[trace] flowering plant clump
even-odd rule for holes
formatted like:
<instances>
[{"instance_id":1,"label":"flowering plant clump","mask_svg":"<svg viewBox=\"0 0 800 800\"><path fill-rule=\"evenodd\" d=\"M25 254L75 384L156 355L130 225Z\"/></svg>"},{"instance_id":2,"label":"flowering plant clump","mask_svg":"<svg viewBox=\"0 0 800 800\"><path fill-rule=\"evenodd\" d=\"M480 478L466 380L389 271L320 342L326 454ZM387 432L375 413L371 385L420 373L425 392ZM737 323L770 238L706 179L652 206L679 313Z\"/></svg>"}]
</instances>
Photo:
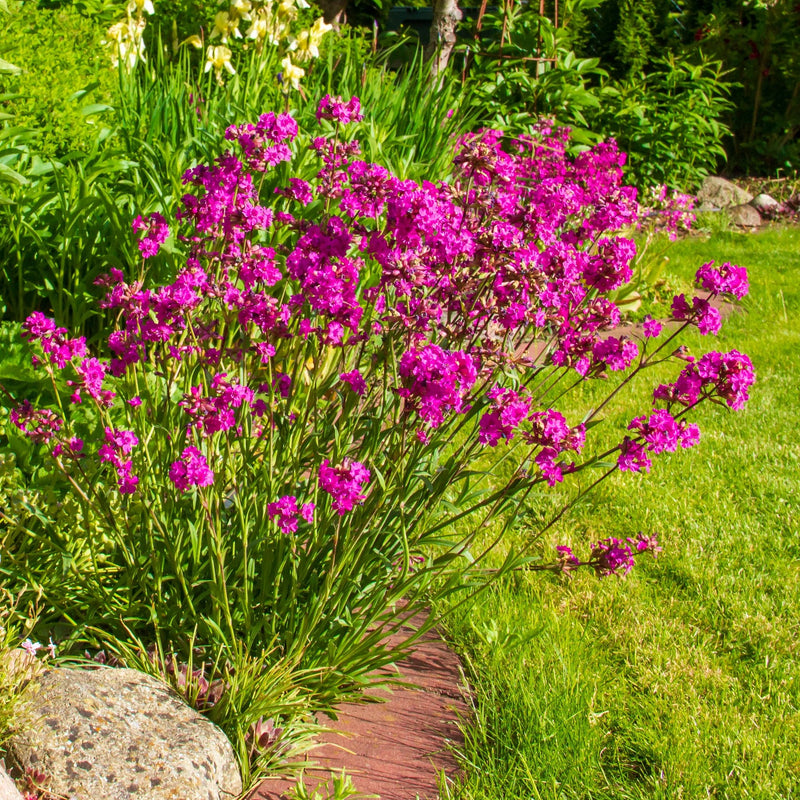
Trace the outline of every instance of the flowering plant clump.
<instances>
[{"instance_id":1,"label":"flowering plant clump","mask_svg":"<svg viewBox=\"0 0 800 800\"><path fill-rule=\"evenodd\" d=\"M360 676L397 655L385 639L437 592L452 592L480 567L532 493L590 473L592 486L613 473L649 470L653 457L696 445L701 432L687 415L704 400L740 409L754 380L752 364L738 351L689 356L674 340L689 325L711 334L718 327L707 305L717 295L744 295L745 271L730 265L701 267L698 298L675 301L677 325L666 335L652 319L641 342L613 333L621 314L608 295L629 281L635 246L619 232L637 223L636 191L622 184L622 156L611 142L569 158L567 131L542 125L535 134L508 141L496 130L466 135L457 144L452 181L414 183L359 158L359 144L338 135L362 115L359 101L325 97L317 116L334 134L303 139L290 115L266 113L256 123L229 128L230 151L185 173L186 194L173 226L185 249L185 265L169 284L152 285L145 270L167 235L163 218L136 220L143 261L129 276L115 270L101 280L110 327L101 355L39 313L24 325L38 369L50 376L53 403L14 405L11 418L20 435L36 444L93 525L68 543L67 567L54 575L49 567L64 556L60 539L12 549L7 574L31 576L52 613L112 634L159 632L177 643L194 630L194 642L295 660L320 704L358 687ZM647 368L678 360L675 382L662 384L611 447L599 448L590 436L604 408ZM609 540L595 544L588 563L601 575L628 571L640 543ZM607 378L607 398L579 416L557 407L569 388ZM305 156L304 146L319 158L314 180L286 176L284 164ZM500 451L515 465L502 481L487 466ZM492 519L503 521L493 542L484 535ZM504 563L526 564L524 551ZM542 532L530 531L528 549Z\"/></svg>"},{"instance_id":2,"label":"flowering plant clump","mask_svg":"<svg viewBox=\"0 0 800 800\"><path fill-rule=\"evenodd\" d=\"M145 13L149 15L155 14L152 0L129 0L127 5L125 18L109 27L102 43L111 49L111 60L113 67L118 68L121 64L126 72L130 72L138 62L146 60L144 33L146 26Z\"/></svg>"},{"instance_id":3,"label":"flowering plant clump","mask_svg":"<svg viewBox=\"0 0 800 800\"><path fill-rule=\"evenodd\" d=\"M334 28L319 17L310 28L305 28L293 35L292 28L302 10L309 9L309 4L303 0L233 0L224 3L225 9L217 12L214 18L209 37L211 43L218 39L221 44L209 44L206 51L205 71L209 72L213 68L218 82L222 83L223 69L231 74L236 73L231 61L233 53L230 47L236 40L252 41L258 54L262 53L266 44L269 48L279 48L283 55L279 77L286 91L299 89L306 70L301 66L319 57L319 47L326 33ZM196 45L203 46L200 37L194 36L187 40Z\"/></svg>"}]
</instances>

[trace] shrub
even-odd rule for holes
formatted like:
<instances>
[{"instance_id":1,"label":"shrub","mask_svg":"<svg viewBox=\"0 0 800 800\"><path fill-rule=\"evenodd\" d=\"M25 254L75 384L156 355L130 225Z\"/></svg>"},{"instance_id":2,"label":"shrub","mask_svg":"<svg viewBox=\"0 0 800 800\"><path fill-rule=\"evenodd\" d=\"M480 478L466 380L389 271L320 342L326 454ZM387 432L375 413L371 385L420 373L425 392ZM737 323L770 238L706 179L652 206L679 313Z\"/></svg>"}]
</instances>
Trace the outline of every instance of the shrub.
<instances>
[{"instance_id":1,"label":"shrub","mask_svg":"<svg viewBox=\"0 0 800 800\"><path fill-rule=\"evenodd\" d=\"M588 119L592 128L616 139L629 158L627 177L641 189L664 184L676 189L690 189L698 187L706 175L714 171L726 155L721 141L730 132L722 120L733 105L728 98L730 88L723 80L722 63L704 59L696 64L687 59L672 56L656 63L649 72L606 87L604 101Z\"/></svg>"},{"instance_id":2,"label":"shrub","mask_svg":"<svg viewBox=\"0 0 800 800\"><path fill-rule=\"evenodd\" d=\"M497 131L463 137L456 152L452 183L414 183L358 158L358 143L340 135L361 117L359 101L324 98L318 109L319 135L303 140L291 115L263 114L256 125L231 126L225 135L236 149L185 173L187 189L173 230L159 213L134 220L143 263L129 276L116 269L100 279L112 325L104 359L40 312L30 316L23 328L51 388L38 404L25 401L10 407L14 438L41 452L48 468L79 508L83 521L65 532L43 514L14 521L0 568L13 587L41 592L45 625L72 625L68 640L158 642L158 652L189 664L197 652L207 661L291 665L314 707L324 707L361 690L371 670L396 658L433 619L421 625L414 615L443 593L478 591L498 573L485 562L531 494L571 478L585 491L616 471L648 471L651 456L695 444L700 433L686 416L701 401L741 408L754 375L748 358L736 351L691 358L675 348L675 336L690 324L709 334L719 329L719 316L708 300L720 294L744 295L747 278L739 267L705 265L697 274L702 296L674 299L675 332L665 333L651 320L643 344L607 333L619 322L619 311L605 296L629 281L635 246L614 232L636 220L635 190L622 185L621 155L608 143L569 159L567 132L543 127L533 136L505 142ZM675 382L657 386L652 404L602 453L585 444L604 407L642 371L676 358L683 367ZM597 542L585 562L563 551L550 569L594 568L602 575L629 570L635 553L656 547L652 540L614 541ZM607 397L580 417L567 420L556 404L569 389L594 379L610 379ZM185 247L185 266L167 284L149 284L146 270L169 235ZM305 143L318 160L316 177L306 182L287 166L304 156ZM525 549L509 555L499 572L531 562ZM403 645L389 645L386 635L410 625Z\"/></svg>"},{"instance_id":3,"label":"shrub","mask_svg":"<svg viewBox=\"0 0 800 800\"><path fill-rule=\"evenodd\" d=\"M40 134L37 151L43 159L62 158L75 151L85 151L91 147L97 134L96 118L84 112L93 103L107 103L113 95L117 77L108 67L107 57L100 45L102 30L71 7L48 10L32 2L21 2L11 8L11 14L0 17L0 37L4 55L22 70L18 74L3 76L4 110L13 116L15 125L31 128Z\"/></svg>"}]
</instances>

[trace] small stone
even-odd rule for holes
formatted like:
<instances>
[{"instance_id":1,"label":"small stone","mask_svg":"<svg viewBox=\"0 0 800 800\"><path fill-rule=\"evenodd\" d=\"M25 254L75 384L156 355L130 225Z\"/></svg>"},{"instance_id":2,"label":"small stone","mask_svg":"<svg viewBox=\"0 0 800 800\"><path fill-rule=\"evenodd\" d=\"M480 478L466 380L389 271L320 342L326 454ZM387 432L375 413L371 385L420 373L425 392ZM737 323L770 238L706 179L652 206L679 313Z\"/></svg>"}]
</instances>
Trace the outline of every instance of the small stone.
<instances>
[{"instance_id":1,"label":"small stone","mask_svg":"<svg viewBox=\"0 0 800 800\"><path fill-rule=\"evenodd\" d=\"M23 800L22 796L14 782L7 773L2 765L0 761L0 800Z\"/></svg>"},{"instance_id":2,"label":"small stone","mask_svg":"<svg viewBox=\"0 0 800 800\"><path fill-rule=\"evenodd\" d=\"M714 176L707 176L697 195L698 205L706 204L720 208L727 208L748 203L753 199L753 195L725 178Z\"/></svg>"},{"instance_id":3,"label":"small stone","mask_svg":"<svg viewBox=\"0 0 800 800\"><path fill-rule=\"evenodd\" d=\"M47 777L47 787L53 794L85 800L170 800L198 800L232 798L242 793L242 782L232 746L221 730L183 702L168 686L150 676L129 669L103 668L87 670L49 669L34 681L40 690L33 694L31 713L47 723L31 726L11 739L9 749L13 764L23 772L37 760L36 769Z\"/></svg>"},{"instance_id":4,"label":"small stone","mask_svg":"<svg viewBox=\"0 0 800 800\"><path fill-rule=\"evenodd\" d=\"M752 205L746 203L727 209L733 223L742 227L753 228L759 227L762 222L760 214Z\"/></svg>"},{"instance_id":5,"label":"small stone","mask_svg":"<svg viewBox=\"0 0 800 800\"><path fill-rule=\"evenodd\" d=\"M762 193L753 198L750 204L757 209L761 210L777 208L780 204L779 202L769 195L765 193Z\"/></svg>"}]
</instances>

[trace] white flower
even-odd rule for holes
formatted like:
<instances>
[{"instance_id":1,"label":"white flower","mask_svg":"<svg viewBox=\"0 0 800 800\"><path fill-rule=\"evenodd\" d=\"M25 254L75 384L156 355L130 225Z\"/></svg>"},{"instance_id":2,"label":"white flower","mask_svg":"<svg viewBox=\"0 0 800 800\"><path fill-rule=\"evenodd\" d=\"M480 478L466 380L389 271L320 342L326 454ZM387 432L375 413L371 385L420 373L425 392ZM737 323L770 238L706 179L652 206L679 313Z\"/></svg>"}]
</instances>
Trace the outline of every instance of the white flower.
<instances>
[{"instance_id":1,"label":"white flower","mask_svg":"<svg viewBox=\"0 0 800 800\"><path fill-rule=\"evenodd\" d=\"M155 12L152 0L130 0L127 7L128 14L136 13L140 16L144 12L152 16Z\"/></svg>"},{"instance_id":2,"label":"white flower","mask_svg":"<svg viewBox=\"0 0 800 800\"><path fill-rule=\"evenodd\" d=\"M22 642L20 646L29 656L35 657L37 652L42 646L39 642L34 642L29 638Z\"/></svg>"}]
</instances>

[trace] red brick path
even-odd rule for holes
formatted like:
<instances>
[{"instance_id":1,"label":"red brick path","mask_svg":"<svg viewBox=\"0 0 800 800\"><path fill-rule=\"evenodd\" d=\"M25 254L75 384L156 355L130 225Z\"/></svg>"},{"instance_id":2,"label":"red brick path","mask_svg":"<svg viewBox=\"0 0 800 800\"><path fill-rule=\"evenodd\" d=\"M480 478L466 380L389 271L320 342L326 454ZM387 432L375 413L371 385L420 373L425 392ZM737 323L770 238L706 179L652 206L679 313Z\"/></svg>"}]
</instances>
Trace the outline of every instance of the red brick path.
<instances>
[{"instance_id":1,"label":"red brick path","mask_svg":"<svg viewBox=\"0 0 800 800\"><path fill-rule=\"evenodd\" d=\"M310 752L310 762L316 762L317 766L306 769L306 785L310 788L344 769L360 792L379 796L383 800L435 800L438 796L438 777L440 770L452 778L458 767L447 744L464 745L457 721L467 715L468 707L463 698L461 687L463 680L458 658L434 631L423 637L413 653L397 665L402 680L413 683L417 688L395 688L390 691L372 690L369 694L387 699L384 703L346 704L340 707L338 720L325 722L336 731L319 736L320 746ZM293 785L286 781L268 779L258 787L248 800L278 800Z\"/></svg>"}]
</instances>

